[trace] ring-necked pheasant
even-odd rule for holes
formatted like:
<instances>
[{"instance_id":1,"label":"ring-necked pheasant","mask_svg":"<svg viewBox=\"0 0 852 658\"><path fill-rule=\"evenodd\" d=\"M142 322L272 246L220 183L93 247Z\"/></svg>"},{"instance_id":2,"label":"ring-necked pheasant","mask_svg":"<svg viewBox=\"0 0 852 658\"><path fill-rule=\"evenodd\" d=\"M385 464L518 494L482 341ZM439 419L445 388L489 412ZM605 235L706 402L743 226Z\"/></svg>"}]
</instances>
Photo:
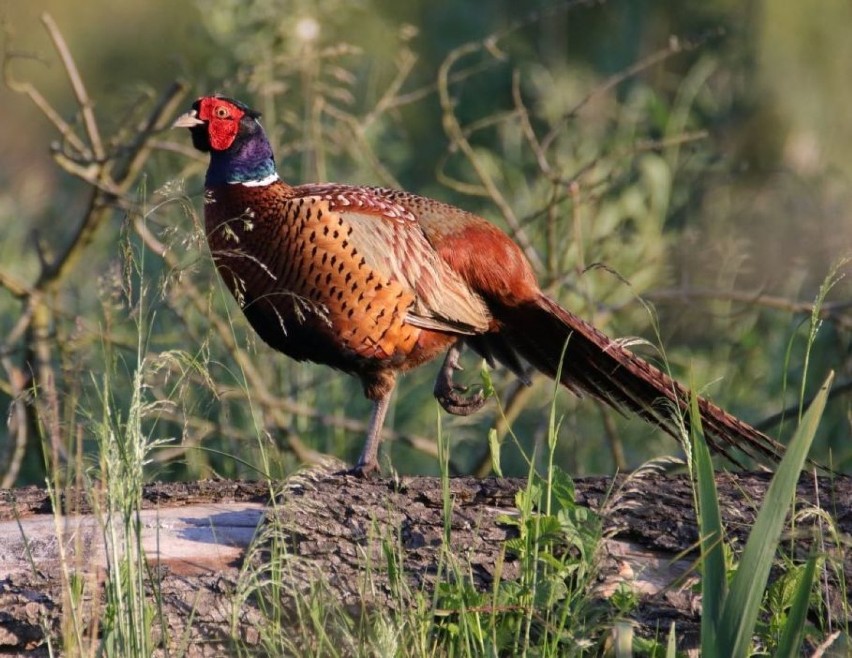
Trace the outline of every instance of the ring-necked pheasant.
<instances>
[{"instance_id":1,"label":"ring-necked pheasant","mask_svg":"<svg viewBox=\"0 0 852 658\"><path fill-rule=\"evenodd\" d=\"M204 212L209 246L219 272L258 335L270 346L295 359L322 363L359 377L373 406L366 441L354 471L363 474L377 469L377 454L383 423L397 375L447 353L435 386L435 395L444 408L454 414L470 414L484 404L481 394L469 396L453 380L461 347L466 344L491 363L500 362L525 381L524 362L554 378L565 350L560 382L576 393L587 393L620 410L629 410L676 435L675 408L688 420L688 390L543 294L523 253L509 237L482 218L449 205L401 191L333 184L288 185L278 177L271 146L259 121L259 114L240 102L220 96L202 97L173 125L190 129L195 148L209 153ZM703 398L699 400L700 418L712 448L736 462L729 449L778 458L782 446Z\"/></svg>"}]
</instances>

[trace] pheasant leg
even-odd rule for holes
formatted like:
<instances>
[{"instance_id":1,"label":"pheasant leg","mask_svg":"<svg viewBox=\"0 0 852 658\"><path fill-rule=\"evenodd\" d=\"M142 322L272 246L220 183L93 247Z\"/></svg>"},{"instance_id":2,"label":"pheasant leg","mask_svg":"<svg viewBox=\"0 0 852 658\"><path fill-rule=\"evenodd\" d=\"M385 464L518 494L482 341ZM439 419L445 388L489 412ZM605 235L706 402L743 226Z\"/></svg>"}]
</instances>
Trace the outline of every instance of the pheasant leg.
<instances>
[{"instance_id":1,"label":"pheasant leg","mask_svg":"<svg viewBox=\"0 0 852 658\"><path fill-rule=\"evenodd\" d=\"M391 391L377 400L375 400L364 446L356 464L348 473L363 478L369 477L379 471L377 455L379 446L381 442L381 435L384 422L389 406L391 395Z\"/></svg>"},{"instance_id":2,"label":"pheasant leg","mask_svg":"<svg viewBox=\"0 0 852 658\"><path fill-rule=\"evenodd\" d=\"M482 408L486 401L484 394L481 390L472 395L462 395L468 391L468 386L458 385L453 381L454 371L463 369L459 362L461 340L450 348L436 379L434 390L434 395L444 409L451 414L464 416L472 414Z\"/></svg>"}]
</instances>

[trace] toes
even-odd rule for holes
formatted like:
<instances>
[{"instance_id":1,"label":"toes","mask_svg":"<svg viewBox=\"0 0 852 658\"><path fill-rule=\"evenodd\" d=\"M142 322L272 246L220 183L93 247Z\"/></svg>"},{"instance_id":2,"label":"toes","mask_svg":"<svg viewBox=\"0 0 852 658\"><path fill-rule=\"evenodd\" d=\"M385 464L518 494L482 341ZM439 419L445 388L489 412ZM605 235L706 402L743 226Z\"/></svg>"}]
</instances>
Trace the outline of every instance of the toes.
<instances>
[{"instance_id":1,"label":"toes","mask_svg":"<svg viewBox=\"0 0 852 658\"><path fill-rule=\"evenodd\" d=\"M359 463L351 468L338 473L339 475L348 476L352 476L361 479L367 480L377 478L380 474L380 470L377 463Z\"/></svg>"},{"instance_id":2,"label":"toes","mask_svg":"<svg viewBox=\"0 0 852 658\"><path fill-rule=\"evenodd\" d=\"M456 387L435 395L437 399L446 411L454 415L466 416L476 412L483 407L486 401L485 396L481 390L472 395L466 396L459 394L467 390L467 388Z\"/></svg>"}]
</instances>

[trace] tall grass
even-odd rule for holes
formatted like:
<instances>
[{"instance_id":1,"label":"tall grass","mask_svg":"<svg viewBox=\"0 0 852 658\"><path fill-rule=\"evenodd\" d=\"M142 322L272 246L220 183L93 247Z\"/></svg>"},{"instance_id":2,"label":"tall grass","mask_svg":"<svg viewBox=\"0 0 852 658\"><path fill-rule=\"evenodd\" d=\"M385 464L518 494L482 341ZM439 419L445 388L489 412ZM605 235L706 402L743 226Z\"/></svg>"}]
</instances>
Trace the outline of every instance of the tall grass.
<instances>
[{"instance_id":1,"label":"tall grass","mask_svg":"<svg viewBox=\"0 0 852 658\"><path fill-rule=\"evenodd\" d=\"M110 327L115 314L128 314L136 341L130 350L118 351L110 340L102 343L104 370L99 374L90 371L90 385L78 411L81 431L95 440L95 451L89 455L78 449L76 462L69 463L67 474L58 463L47 463L51 477L47 480L56 515L57 537L63 537L66 531L61 493L70 472L79 474L70 480L85 489L81 492L89 500L96 529L96 537L78 539L75 555L60 549L60 563L66 588L61 652L70 656L151 657L157 647L170 644L160 606L158 578L150 569L143 547L141 517L143 490L153 453L171 443L170 439L157 436L157 421L162 412L175 406L170 402L183 382L175 380L165 399L152 394L148 381L163 365L163 360L179 358L191 362L191 357L176 353L150 354L149 339L156 320L155 303L157 292L145 263L148 250L134 243L130 230L123 231L120 246L122 271L105 284L108 291L103 300L105 321ZM141 222L148 219L145 185L139 189ZM47 636L48 646L55 652L54 638ZM84 620L87 606L91 621ZM121 397L129 390L129 399Z\"/></svg>"}]
</instances>

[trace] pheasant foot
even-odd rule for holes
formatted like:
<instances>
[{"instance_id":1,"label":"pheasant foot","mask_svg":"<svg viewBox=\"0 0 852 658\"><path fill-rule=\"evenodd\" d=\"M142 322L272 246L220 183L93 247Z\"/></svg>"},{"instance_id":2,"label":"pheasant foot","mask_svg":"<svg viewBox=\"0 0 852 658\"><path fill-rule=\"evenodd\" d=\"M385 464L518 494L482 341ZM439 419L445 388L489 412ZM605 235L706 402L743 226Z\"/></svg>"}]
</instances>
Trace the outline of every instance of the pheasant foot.
<instances>
[{"instance_id":1,"label":"pheasant foot","mask_svg":"<svg viewBox=\"0 0 852 658\"><path fill-rule=\"evenodd\" d=\"M486 399L481 389L472 395L464 395L470 387L454 383L453 379L455 371L463 369L459 362L461 340L450 348L436 379L434 390L434 395L443 408L448 412L454 415L466 416L476 412L484 406Z\"/></svg>"}]
</instances>

